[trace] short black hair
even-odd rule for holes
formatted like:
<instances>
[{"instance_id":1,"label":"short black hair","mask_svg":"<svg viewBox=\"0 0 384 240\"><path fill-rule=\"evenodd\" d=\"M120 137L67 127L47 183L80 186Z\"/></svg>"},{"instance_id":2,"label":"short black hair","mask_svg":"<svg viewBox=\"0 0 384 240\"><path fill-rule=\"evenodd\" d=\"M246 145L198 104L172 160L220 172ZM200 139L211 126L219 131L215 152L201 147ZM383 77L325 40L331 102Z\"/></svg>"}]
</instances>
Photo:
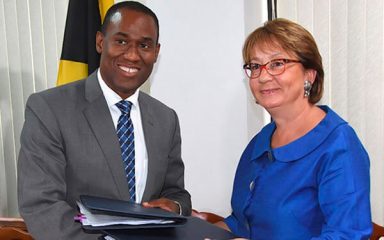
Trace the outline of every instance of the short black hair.
<instances>
[{"instance_id":1,"label":"short black hair","mask_svg":"<svg viewBox=\"0 0 384 240\"><path fill-rule=\"evenodd\" d=\"M150 9L144 5L138 2L134 1L125 1L114 4L108 10L106 14L103 22L101 26L101 31L105 36L107 28L111 21L111 17L117 12L121 9L125 9L132 10L134 11L143 13L153 18L154 21L157 28L157 37L156 42L158 42L159 38L159 22L157 17L155 13Z\"/></svg>"}]
</instances>

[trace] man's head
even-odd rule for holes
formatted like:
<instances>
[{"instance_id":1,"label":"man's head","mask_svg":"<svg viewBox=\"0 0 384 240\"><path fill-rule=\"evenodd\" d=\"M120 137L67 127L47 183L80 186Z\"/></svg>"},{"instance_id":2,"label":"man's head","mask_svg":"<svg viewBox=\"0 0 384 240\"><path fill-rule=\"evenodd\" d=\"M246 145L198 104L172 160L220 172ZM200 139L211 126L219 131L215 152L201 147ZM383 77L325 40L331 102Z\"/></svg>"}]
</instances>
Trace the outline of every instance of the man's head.
<instances>
[{"instance_id":1,"label":"man's head","mask_svg":"<svg viewBox=\"0 0 384 240\"><path fill-rule=\"evenodd\" d=\"M126 1L124 2L116 3L109 8L105 16L104 21L101 27L101 32L106 35L106 30L108 26L111 21L111 17L118 11L122 9L127 9L143 13L153 18L154 21L157 29L157 34L156 43L158 42L159 38L159 22L157 17L155 13L150 9L144 5L138 2L132 1Z\"/></svg>"},{"instance_id":2,"label":"man's head","mask_svg":"<svg viewBox=\"0 0 384 240\"><path fill-rule=\"evenodd\" d=\"M160 48L158 41L159 35L159 29L157 17L149 8L137 2L121 2L112 6L107 13L100 32L97 32L96 39L96 49L101 54L100 65L100 72L103 79L107 85L124 99L133 94L148 78L152 71L154 63L156 62Z\"/></svg>"}]
</instances>

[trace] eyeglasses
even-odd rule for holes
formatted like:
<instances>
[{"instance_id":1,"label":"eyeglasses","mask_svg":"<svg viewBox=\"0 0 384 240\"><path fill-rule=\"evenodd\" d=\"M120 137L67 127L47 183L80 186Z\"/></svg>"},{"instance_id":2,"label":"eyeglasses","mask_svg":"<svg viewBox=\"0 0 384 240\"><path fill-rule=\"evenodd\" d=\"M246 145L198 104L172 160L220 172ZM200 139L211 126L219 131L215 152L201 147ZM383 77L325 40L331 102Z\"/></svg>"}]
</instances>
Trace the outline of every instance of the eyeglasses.
<instances>
[{"instance_id":1,"label":"eyeglasses","mask_svg":"<svg viewBox=\"0 0 384 240\"><path fill-rule=\"evenodd\" d=\"M300 61L299 60L285 59L275 59L263 64L251 63L245 64L243 65L243 69L244 69L248 77L252 79L255 78L259 77L263 68L271 75L274 76L282 74L285 70L285 67L287 63L300 63Z\"/></svg>"}]
</instances>

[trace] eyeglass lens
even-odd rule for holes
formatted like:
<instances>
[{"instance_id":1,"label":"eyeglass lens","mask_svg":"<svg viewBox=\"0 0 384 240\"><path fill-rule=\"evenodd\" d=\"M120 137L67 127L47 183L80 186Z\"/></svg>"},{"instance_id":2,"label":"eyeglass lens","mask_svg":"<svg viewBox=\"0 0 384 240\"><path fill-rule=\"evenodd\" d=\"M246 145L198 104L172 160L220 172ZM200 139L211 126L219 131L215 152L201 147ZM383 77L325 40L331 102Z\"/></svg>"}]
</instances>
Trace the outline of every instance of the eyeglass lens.
<instances>
[{"instance_id":1,"label":"eyeglass lens","mask_svg":"<svg viewBox=\"0 0 384 240\"><path fill-rule=\"evenodd\" d=\"M283 60L273 60L263 65L255 64L247 64L249 65L245 67L246 74L251 78L255 78L259 77L263 68L271 75L278 75L283 73L285 69L285 61Z\"/></svg>"}]
</instances>

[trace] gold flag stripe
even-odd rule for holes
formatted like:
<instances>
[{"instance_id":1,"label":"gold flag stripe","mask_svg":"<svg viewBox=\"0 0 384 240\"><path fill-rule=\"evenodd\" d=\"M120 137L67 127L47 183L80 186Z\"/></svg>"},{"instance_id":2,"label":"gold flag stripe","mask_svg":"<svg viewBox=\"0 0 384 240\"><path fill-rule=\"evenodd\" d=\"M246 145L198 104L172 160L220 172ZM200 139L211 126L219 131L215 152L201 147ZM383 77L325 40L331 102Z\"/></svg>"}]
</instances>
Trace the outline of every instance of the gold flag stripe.
<instances>
[{"instance_id":1,"label":"gold flag stripe","mask_svg":"<svg viewBox=\"0 0 384 240\"><path fill-rule=\"evenodd\" d=\"M99 9L101 18L101 22L105 21L104 20L104 18L108 9L114 4L114 0L100 0L99 3Z\"/></svg>"},{"instance_id":2,"label":"gold flag stripe","mask_svg":"<svg viewBox=\"0 0 384 240\"><path fill-rule=\"evenodd\" d=\"M58 86L61 85L66 84L75 80L77 80L85 78L88 76L88 64L85 63L66 60L60 60L57 84Z\"/></svg>"}]
</instances>

